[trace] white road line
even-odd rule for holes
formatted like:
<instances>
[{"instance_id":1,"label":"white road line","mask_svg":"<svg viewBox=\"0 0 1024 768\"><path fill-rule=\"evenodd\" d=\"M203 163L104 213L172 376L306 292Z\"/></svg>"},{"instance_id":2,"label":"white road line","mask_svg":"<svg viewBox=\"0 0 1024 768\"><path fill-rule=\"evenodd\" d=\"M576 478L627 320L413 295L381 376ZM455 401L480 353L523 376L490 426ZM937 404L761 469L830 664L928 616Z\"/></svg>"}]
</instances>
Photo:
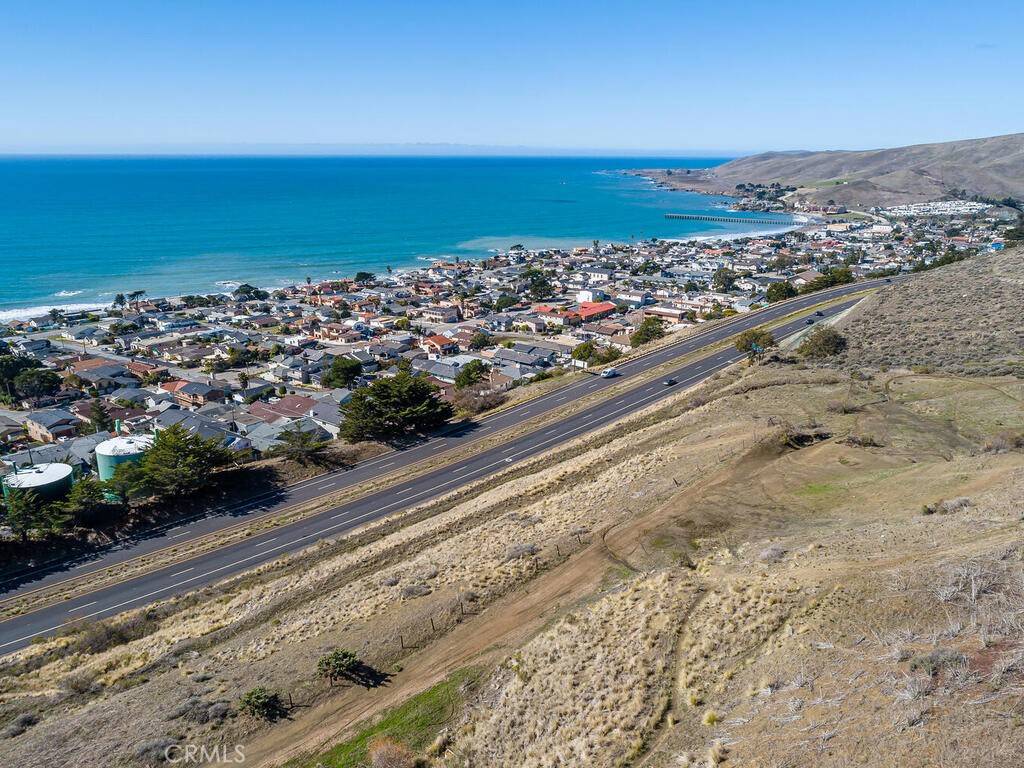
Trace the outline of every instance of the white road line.
<instances>
[{"instance_id":1,"label":"white road line","mask_svg":"<svg viewBox=\"0 0 1024 768\"><path fill-rule=\"evenodd\" d=\"M380 466L381 469L394 465L396 463L393 461L386 464Z\"/></svg>"},{"instance_id":2,"label":"white road line","mask_svg":"<svg viewBox=\"0 0 1024 768\"><path fill-rule=\"evenodd\" d=\"M402 496L407 494L413 491L414 490L413 486L403 490L397 491L396 495Z\"/></svg>"},{"instance_id":3,"label":"white road line","mask_svg":"<svg viewBox=\"0 0 1024 768\"><path fill-rule=\"evenodd\" d=\"M99 601L94 601L69 609L69 612L75 611L95 605Z\"/></svg>"},{"instance_id":4,"label":"white road line","mask_svg":"<svg viewBox=\"0 0 1024 768\"><path fill-rule=\"evenodd\" d=\"M196 568L190 567L171 575L170 578L173 578L192 571Z\"/></svg>"},{"instance_id":5,"label":"white road line","mask_svg":"<svg viewBox=\"0 0 1024 768\"><path fill-rule=\"evenodd\" d=\"M170 538L175 539L173 538L178 538L189 535L190 531L183 531L185 532L179 533L169 537Z\"/></svg>"},{"instance_id":6,"label":"white road line","mask_svg":"<svg viewBox=\"0 0 1024 768\"><path fill-rule=\"evenodd\" d=\"M463 466L452 471L452 474L457 474L462 472L469 468L468 466Z\"/></svg>"},{"instance_id":7,"label":"white road line","mask_svg":"<svg viewBox=\"0 0 1024 768\"><path fill-rule=\"evenodd\" d=\"M258 544L254 545L254 548L260 548L269 544L274 541L276 541L278 537L274 537L261 542Z\"/></svg>"}]
</instances>

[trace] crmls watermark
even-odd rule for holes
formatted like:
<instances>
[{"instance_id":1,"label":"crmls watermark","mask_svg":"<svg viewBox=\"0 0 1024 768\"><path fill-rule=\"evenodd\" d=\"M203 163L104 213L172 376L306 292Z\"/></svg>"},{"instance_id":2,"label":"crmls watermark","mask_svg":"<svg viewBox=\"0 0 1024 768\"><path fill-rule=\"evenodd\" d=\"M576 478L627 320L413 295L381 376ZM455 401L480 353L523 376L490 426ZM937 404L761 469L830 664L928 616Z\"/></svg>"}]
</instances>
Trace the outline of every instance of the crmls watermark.
<instances>
[{"instance_id":1,"label":"crmls watermark","mask_svg":"<svg viewBox=\"0 0 1024 768\"><path fill-rule=\"evenodd\" d=\"M196 765L241 764L245 762L244 745L237 745L172 744L165 748L163 754L164 760L167 764L189 766Z\"/></svg>"}]
</instances>

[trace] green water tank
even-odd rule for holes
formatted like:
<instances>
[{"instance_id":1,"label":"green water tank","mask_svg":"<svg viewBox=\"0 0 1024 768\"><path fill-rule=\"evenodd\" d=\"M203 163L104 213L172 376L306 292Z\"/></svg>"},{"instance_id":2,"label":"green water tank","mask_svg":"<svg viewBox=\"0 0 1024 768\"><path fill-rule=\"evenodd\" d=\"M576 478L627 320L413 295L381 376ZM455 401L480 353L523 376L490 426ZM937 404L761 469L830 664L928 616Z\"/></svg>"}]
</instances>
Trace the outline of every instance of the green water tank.
<instances>
[{"instance_id":1,"label":"green water tank","mask_svg":"<svg viewBox=\"0 0 1024 768\"><path fill-rule=\"evenodd\" d=\"M112 478L117 465L127 462L138 462L146 451L152 446L153 438L149 435L129 435L115 437L98 444L95 450L98 474L101 480L108 480Z\"/></svg>"},{"instance_id":2,"label":"green water tank","mask_svg":"<svg viewBox=\"0 0 1024 768\"><path fill-rule=\"evenodd\" d=\"M33 492L42 501L46 502L59 500L65 496L72 487L73 479L73 469L69 464L56 463L43 463L20 469L3 477L3 488L5 498L12 489Z\"/></svg>"}]
</instances>

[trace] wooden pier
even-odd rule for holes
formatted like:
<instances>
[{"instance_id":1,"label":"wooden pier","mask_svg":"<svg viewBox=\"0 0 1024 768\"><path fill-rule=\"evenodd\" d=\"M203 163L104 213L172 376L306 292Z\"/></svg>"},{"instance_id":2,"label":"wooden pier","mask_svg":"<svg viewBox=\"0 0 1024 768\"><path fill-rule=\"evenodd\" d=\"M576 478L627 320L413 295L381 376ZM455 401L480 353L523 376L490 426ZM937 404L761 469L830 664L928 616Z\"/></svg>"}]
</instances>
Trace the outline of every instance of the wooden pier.
<instances>
[{"instance_id":1,"label":"wooden pier","mask_svg":"<svg viewBox=\"0 0 1024 768\"><path fill-rule=\"evenodd\" d=\"M671 219L731 223L764 224L788 225L794 223L778 219L756 218L748 218L724 216L684 214L678 213L666 213L664 218Z\"/></svg>"}]
</instances>

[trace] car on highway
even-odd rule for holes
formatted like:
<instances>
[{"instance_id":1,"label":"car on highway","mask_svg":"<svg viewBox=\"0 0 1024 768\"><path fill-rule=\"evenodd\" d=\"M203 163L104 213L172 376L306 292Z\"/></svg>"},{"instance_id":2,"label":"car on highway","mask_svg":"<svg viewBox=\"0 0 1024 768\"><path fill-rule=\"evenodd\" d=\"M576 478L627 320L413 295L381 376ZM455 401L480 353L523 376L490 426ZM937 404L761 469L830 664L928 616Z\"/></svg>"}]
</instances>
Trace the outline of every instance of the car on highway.
<instances>
[{"instance_id":1,"label":"car on highway","mask_svg":"<svg viewBox=\"0 0 1024 768\"><path fill-rule=\"evenodd\" d=\"M816 317L823 317L824 315L822 311L819 310L814 313Z\"/></svg>"},{"instance_id":2,"label":"car on highway","mask_svg":"<svg viewBox=\"0 0 1024 768\"><path fill-rule=\"evenodd\" d=\"M669 378L664 381L664 385L667 386L672 386L678 383L676 379L674 378Z\"/></svg>"},{"instance_id":3,"label":"car on highway","mask_svg":"<svg viewBox=\"0 0 1024 768\"><path fill-rule=\"evenodd\" d=\"M814 318L808 317L805 321L806 326L807 325L811 325L815 322Z\"/></svg>"},{"instance_id":4,"label":"car on highway","mask_svg":"<svg viewBox=\"0 0 1024 768\"><path fill-rule=\"evenodd\" d=\"M610 378L614 377L618 375L618 371L614 367L610 367L603 370L599 374L601 378Z\"/></svg>"}]
</instances>

